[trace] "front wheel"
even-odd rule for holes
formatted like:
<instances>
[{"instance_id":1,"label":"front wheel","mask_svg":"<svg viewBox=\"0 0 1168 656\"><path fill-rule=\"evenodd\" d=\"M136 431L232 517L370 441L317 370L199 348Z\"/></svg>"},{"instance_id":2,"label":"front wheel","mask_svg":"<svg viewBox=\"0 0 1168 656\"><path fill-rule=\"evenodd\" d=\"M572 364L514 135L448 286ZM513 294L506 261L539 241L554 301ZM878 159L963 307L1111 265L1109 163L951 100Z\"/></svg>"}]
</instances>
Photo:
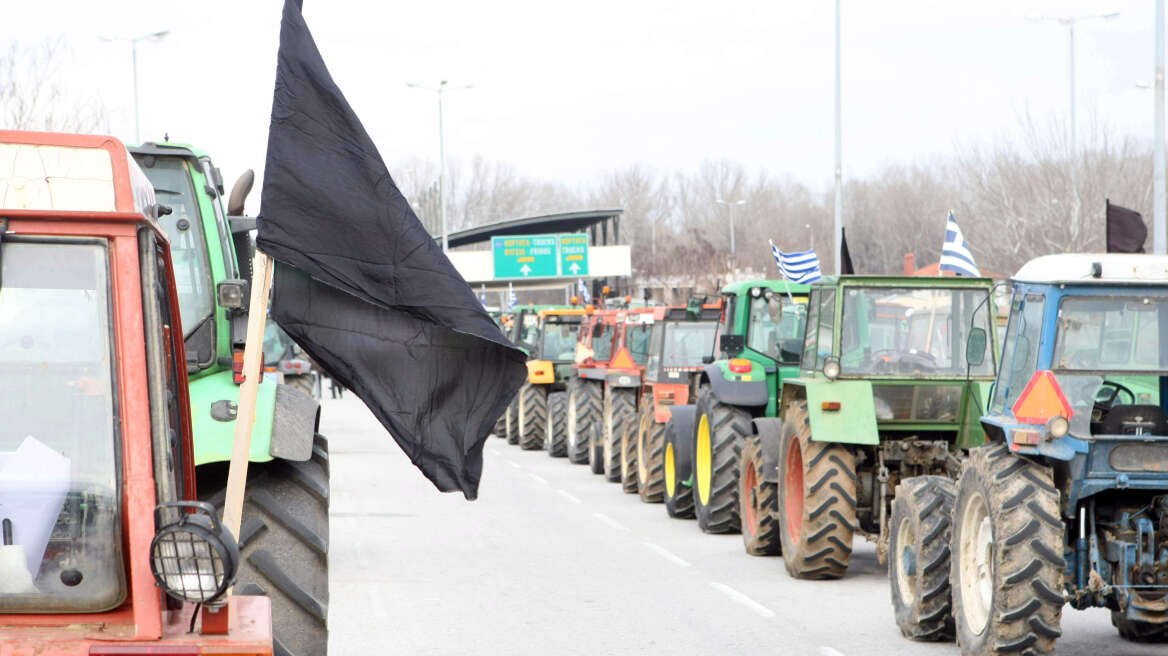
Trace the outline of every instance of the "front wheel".
<instances>
[{"instance_id":1,"label":"front wheel","mask_svg":"<svg viewBox=\"0 0 1168 656\"><path fill-rule=\"evenodd\" d=\"M778 487L776 483L765 481L762 469L762 449L759 436L752 436L746 440L740 457L739 486L739 513L745 550L751 556L772 556L781 554L781 540L779 534L778 499Z\"/></svg>"},{"instance_id":2,"label":"front wheel","mask_svg":"<svg viewBox=\"0 0 1168 656\"><path fill-rule=\"evenodd\" d=\"M681 434L683 430L687 431L692 424L682 426L672 418L667 423L663 458L664 502L667 514L672 518L691 519L695 518L692 484L691 464L688 457L689 447L688 441Z\"/></svg>"},{"instance_id":3,"label":"front wheel","mask_svg":"<svg viewBox=\"0 0 1168 656\"><path fill-rule=\"evenodd\" d=\"M518 419L519 447L524 450L535 450L543 448L546 436L547 416L547 387L543 385L538 385L527 382L521 387L518 397Z\"/></svg>"},{"instance_id":4,"label":"front wheel","mask_svg":"<svg viewBox=\"0 0 1168 656\"><path fill-rule=\"evenodd\" d=\"M507 407L506 414L506 437L508 444L514 445L519 443L518 400L518 394Z\"/></svg>"},{"instance_id":5,"label":"front wheel","mask_svg":"<svg viewBox=\"0 0 1168 656\"><path fill-rule=\"evenodd\" d=\"M889 578L895 619L903 635L911 639L925 641L949 641L955 637L949 584L951 519L956 487L952 480L938 476L920 476L906 479L896 487L890 522L891 536L889 566Z\"/></svg>"},{"instance_id":6,"label":"front wheel","mask_svg":"<svg viewBox=\"0 0 1168 656\"><path fill-rule=\"evenodd\" d=\"M738 462L744 439L751 434L751 415L741 408L719 402L708 387L703 387L699 394L697 404L697 423L694 444L694 474L695 508L699 526L704 532L716 534L738 532L740 525L738 510Z\"/></svg>"},{"instance_id":7,"label":"front wheel","mask_svg":"<svg viewBox=\"0 0 1168 656\"><path fill-rule=\"evenodd\" d=\"M856 523L857 481L854 455L842 444L811 441L806 401L790 406L785 419L779 461L780 498L779 502L781 543L785 567L792 577L804 579L835 579L844 576L850 562L851 546Z\"/></svg>"},{"instance_id":8,"label":"front wheel","mask_svg":"<svg viewBox=\"0 0 1168 656\"><path fill-rule=\"evenodd\" d=\"M568 397L567 392L553 392L548 395L548 408L547 412L545 446L550 457L563 457L567 455L568 449L566 430Z\"/></svg>"},{"instance_id":9,"label":"front wheel","mask_svg":"<svg viewBox=\"0 0 1168 656\"><path fill-rule=\"evenodd\" d=\"M950 547L952 554L950 578L957 635L963 654L983 656L1005 652L1052 654L1059 634L1063 603L1063 525L1059 517L1059 497L1050 469L1010 452L1003 443L972 449L958 482Z\"/></svg>"},{"instance_id":10,"label":"front wheel","mask_svg":"<svg viewBox=\"0 0 1168 656\"><path fill-rule=\"evenodd\" d=\"M651 399L644 404L638 425L637 436L636 474L638 492L642 501L646 503L659 503L663 501L665 480L664 473L665 432L666 424L655 422Z\"/></svg>"}]
</instances>

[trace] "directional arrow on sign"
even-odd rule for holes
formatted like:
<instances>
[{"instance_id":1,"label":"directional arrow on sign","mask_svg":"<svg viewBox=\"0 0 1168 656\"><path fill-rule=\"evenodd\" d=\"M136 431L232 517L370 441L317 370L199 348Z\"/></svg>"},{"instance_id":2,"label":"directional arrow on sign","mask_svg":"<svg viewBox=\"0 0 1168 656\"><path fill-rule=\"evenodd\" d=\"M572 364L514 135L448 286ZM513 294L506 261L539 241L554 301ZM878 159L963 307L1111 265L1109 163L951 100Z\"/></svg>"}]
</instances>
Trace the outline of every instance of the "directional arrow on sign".
<instances>
[{"instance_id":1,"label":"directional arrow on sign","mask_svg":"<svg viewBox=\"0 0 1168 656\"><path fill-rule=\"evenodd\" d=\"M532 270L527 264L525 264L521 267L520 271L525 277L529 275Z\"/></svg>"},{"instance_id":2,"label":"directional arrow on sign","mask_svg":"<svg viewBox=\"0 0 1168 656\"><path fill-rule=\"evenodd\" d=\"M578 263L574 262L573 262L569 268L569 270L574 274L576 274L580 271L580 267Z\"/></svg>"}]
</instances>

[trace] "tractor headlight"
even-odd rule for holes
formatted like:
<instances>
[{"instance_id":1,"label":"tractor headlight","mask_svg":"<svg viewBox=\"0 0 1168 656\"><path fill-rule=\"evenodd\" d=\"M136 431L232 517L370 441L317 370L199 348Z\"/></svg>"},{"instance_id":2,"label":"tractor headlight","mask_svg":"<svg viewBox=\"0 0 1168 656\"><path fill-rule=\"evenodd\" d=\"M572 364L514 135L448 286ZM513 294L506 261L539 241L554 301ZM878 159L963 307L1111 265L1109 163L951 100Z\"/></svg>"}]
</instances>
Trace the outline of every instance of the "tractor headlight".
<instances>
[{"instance_id":1,"label":"tractor headlight","mask_svg":"<svg viewBox=\"0 0 1168 656\"><path fill-rule=\"evenodd\" d=\"M822 373L830 380L835 380L840 375L841 371L839 361L833 358L826 359L822 368Z\"/></svg>"},{"instance_id":2,"label":"tractor headlight","mask_svg":"<svg viewBox=\"0 0 1168 656\"><path fill-rule=\"evenodd\" d=\"M217 287L217 295L219 304L226 309L242 309L249 300L249 283L245 280L230 279L221 281Z\"/></svg>"},{"instance_id":3,"label":"tractor headlight","mask_svg":"<svg viewBox=\"0 0 1168 656\"><path fill-rule=\"evenodd\" d=\"M216 517L214 508L206 502L182 501L160 504L155 511L156 523L160 524L166 508L178 508L178 518L160 529L152 540L150 566L157 584L170 596L183 602L208 604L217 601L234 582L240 556L238 544L229 532ZM186 508L195 508L195 513L187 513Z\"/></svg>"},{"instance_id":4,"label":"tractor headlight","mask_svg":"<svg viewBox=\"0 0 1168 656\"><path fill-rule=\"evenodd\" d=\"M1048 420L1046 427L1046 432L1049 439L1058 439L1063 437L1068 434L1070 426L1067 418L1061 415L1057 415Z\"/></svg>"}]
</instances>

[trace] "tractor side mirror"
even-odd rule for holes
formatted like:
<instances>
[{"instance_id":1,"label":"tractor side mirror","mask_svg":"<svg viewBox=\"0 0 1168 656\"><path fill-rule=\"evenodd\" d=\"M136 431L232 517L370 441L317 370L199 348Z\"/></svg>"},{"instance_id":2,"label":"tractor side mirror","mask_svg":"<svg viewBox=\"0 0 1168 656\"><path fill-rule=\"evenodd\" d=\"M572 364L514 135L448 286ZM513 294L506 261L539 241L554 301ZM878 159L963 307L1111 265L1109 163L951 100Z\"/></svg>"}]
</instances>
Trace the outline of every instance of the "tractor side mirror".
<instances>
[{"instance_id":1,"label":"tractor side mirror","mask_svg":"<svg viewBox=\"0 0 1168 656\"><path fill-rule=\"evenodd\" d=\"M973 328L969 334L967 339L966 350L966 358L968 366L978 366L982 364L984 360L987 343L987 334L985 330L981 328Z\"/></svg>"},{"instance_id":2,"label":"tractor side mirror","mask_svg":"<svg viewBox=\"0 0 1168 656\"><path fill-rule=\"evenodd\" d=\"M745 339L743 335L731 334L725 334L720 336L719 343L719 350L731 357L738 355L745 350Z\"/></svg>"},{"instance_id":3,"label":"tractor side mirror","mask_svg":"<svg viewBox=\"0 0 1168 656\"><path fill-rule=\"evenodd\" d=\"M244 207L246 199L254 185L255 175L253 170L247 169L237 180L233 186L228 202L228 208L227 212L229 215L242 216L244 213Z\"/></svg>"}]
</instances>

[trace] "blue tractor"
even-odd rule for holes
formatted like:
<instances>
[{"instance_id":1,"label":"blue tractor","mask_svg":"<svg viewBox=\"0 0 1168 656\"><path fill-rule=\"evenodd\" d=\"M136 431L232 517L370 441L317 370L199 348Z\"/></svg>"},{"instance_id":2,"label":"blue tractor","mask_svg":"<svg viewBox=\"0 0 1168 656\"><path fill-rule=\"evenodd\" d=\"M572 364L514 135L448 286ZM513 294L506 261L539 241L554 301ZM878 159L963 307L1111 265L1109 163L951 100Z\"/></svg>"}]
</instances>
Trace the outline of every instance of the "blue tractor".
<instances>
[{"instance_id":1,"label":"blue tractor","mask_svg":"<svg viewBox=\"0 0 1168 656\"><path fill-rule=\"evenodd\" d=\"M965 463L955 491L928 513L948 513L949 522L908 522L908 528L949 524L949 590L952 600L951 616L963 654L1053 654L1063 607L1107 607L1122 638L1137 641L1168 641L1168 258L1154 255L1049 255L1029 262L1014 276L1010 315L998 375L981 422L987 436L987 445L973 449ZM909 530L893 555L908 587L926 579L914 575L928 566L914 546L922 541ZM936 597L938 590L901 590Z\"/></svg>"}]
</instances>

